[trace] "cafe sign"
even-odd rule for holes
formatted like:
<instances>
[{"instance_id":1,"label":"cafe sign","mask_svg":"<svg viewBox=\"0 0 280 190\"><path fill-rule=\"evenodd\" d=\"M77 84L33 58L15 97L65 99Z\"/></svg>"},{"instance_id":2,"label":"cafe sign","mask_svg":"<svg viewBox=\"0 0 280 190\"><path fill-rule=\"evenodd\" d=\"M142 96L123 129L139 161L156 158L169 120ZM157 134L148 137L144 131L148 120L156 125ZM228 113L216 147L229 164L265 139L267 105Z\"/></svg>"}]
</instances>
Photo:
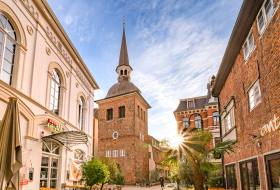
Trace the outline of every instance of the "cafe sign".
<instances>
[{"instance_id":1,"label":"cafe sign","mask_svg":"<svg viewBox=\"0 0 280 190\"><path fill-rule=\"evenodd\" d=\"M49 118L47 121L47 126L52 132L56 133L63 132L64 130L64 125L62 124L60 124Z\"/></svg>"},{"instance_id":2,"label":"cafe sign","mask_svg":"<svg viewBox=\"0 0 280 190\"><path fill-rule=\"evenodd\" d=\"M274 119L272 119L266 124L262 127L260 133L262 137L268 135L268 134L278 130L280 130L280 119L278 116L277 118L275 114L273 118Z\"/></svg>"}]
</instances>

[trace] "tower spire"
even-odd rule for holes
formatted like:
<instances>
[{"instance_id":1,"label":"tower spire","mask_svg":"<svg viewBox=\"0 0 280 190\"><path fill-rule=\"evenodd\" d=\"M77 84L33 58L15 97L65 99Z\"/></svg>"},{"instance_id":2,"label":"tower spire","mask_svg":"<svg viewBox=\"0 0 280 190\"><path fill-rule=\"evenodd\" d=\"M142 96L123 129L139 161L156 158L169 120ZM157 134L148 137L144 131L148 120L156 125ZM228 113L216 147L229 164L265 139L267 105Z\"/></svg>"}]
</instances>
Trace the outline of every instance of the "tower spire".
<instances>
[{"instance_id":1,"label":"tower spire","mask_svg":"<svg viewBox=\"0 0 280 190\"><path fill-rule=\"evenodd\" d=\"M127 47L126 41L125 26L125 21L123 17L123 24L122 22L123 28L122 39L120 53L119 58L119 62L117 67L116 68L116 72L117 72L119 76L118 79L119 81L124 80L130 80L130 74L133 69L132 68L129 64L129 61Z\"/></svg>"}]
</instances>

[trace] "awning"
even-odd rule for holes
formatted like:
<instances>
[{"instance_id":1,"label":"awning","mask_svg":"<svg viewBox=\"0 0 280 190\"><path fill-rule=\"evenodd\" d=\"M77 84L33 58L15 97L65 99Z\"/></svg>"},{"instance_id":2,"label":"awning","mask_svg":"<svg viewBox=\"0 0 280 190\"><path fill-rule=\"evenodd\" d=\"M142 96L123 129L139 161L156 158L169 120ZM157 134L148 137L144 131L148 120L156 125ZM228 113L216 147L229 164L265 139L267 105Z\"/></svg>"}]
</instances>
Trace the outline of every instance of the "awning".
<instances>
[{"instance_id":1,"label":"awning","mask_svg":"<svg viewBox=\"0 0 280 190\"><path fill-rule=\"evenodd\" d=\"M54 140L62 144L67 146L68 145L86 144L88 143L88 137L86 133L79 131L65 131L61 132L46 136L42 137L43 142L44 141L47 141Z\"/></svg>"}]
</instances>

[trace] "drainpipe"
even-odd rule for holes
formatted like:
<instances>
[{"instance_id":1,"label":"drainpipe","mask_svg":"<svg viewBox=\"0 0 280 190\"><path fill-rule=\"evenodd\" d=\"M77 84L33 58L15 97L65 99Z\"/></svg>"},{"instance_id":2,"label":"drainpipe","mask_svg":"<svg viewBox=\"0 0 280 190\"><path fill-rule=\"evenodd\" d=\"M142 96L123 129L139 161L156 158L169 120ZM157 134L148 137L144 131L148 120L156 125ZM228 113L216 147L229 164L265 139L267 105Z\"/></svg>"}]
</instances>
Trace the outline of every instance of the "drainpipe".
<instances>
[{"instance_id":1,"label":"drainpipe","mask_svg":"<svg viewBox=\"0 0 280 190\"><path fill-rule=\"evenodd\" d=\"M218 98L218 102L219 116L219 127L220 131L219 131L220 133L220 137L222 141L222 130L221 115L220 117L221 112L221 108L220 101L219 97L215 97ZM222 163L222 172L223 179L222 181L224 190L226 187L225 178L224 174L225 176L224 165L224 156L223 154L221 159Z\"/></svg>"}]
</instances>

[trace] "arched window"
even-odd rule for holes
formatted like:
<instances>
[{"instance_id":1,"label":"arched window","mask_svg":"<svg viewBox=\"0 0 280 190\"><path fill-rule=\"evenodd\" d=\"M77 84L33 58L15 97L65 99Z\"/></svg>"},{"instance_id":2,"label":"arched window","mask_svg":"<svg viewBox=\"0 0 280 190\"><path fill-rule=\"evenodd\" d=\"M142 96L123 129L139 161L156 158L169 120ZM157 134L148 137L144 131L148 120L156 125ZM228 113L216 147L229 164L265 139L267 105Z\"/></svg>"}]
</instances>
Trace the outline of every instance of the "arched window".
<instances>
[{"instance_id":1,"label":"arched window","mask_svg":"<svg viewBox=\"0 0 280 190\"><path fill-rule=\"evenodd\" d=\"M57 143L53 141L49 141L47 142L43 141L42 150L42 151L47 153L59 155L60 153L60 145Z\"/></svg>"},{"instance_id":2,"label":"arched window","mask_svg":"<svg viewBox=\"0 0 280 190\"><path fill-rule=\"evenodd\" d=\"M123 75L123 70L120 71L121 75Z\"/></svg>"},{"instance_id":3,"label":"arched window","mask_svg":"<svg viewBox=\"0 0 280 190\"><path fill-rule=\"evenodd\" d=\"M196 116L195 114L195 127L198 129L202 129L202 123L201 116L197 114Z\"/></svg>"},{"instance_id":4,"label":"arched window","mask_svg":"<svg viewBox=\"0 0 280 190\"><path fill-rule=\"evenodd\" d=\"M61 89L60 91L61 85L61 80L57 70L55 68L52 73L51 83L50 100L50 107L51 111L55 113L55 114L59 114L59 105L60 95Z\"/></svg>"},{"instance_id":5,"label":"arched window","mask_svg":"<svg viewBox=\"0 0 280 190\"><path fill-rule=\"evenodd\" d=\"M79 129L83 130L84 128L84 107L85 109L84 101L83 97L81 97L79 98L78 113L78 125Z\"/></svg>"},{"instance_id":6,"label":"arched window","mask_svg":"<svg viewBox=\"0 0 280 190\"><path fill-rule=\"evenodd\" d=\"M124 75L127 75L127 70L125 70L124 73Z\"/></svg>"},{"instance_id":7,"label":"arched window","mask_svg":"<svg viewBox=\"0 0 280 190\"><path fill-rule=\"evenodd\" d=\"M0 79L7 83L7 84L11 85L14 63L15 54L16 46L16 34L12 25L10 22L7 17L5 17L0 11Z\"/></svg>"}]
</instances>

